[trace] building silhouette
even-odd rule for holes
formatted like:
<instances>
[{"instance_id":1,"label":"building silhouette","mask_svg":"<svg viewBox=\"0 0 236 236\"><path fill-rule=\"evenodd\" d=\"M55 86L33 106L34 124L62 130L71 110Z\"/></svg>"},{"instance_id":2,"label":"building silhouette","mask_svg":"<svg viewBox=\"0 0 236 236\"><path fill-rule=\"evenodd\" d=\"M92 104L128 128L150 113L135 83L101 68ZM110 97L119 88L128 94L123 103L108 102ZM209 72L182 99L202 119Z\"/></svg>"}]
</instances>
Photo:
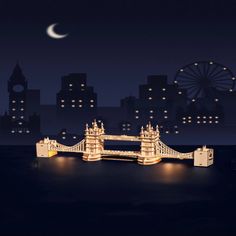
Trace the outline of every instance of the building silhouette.
<instances>
[{"instance_id":1,"label":"building silhouette","mask_svg":"<svg viewBox=\"0 0 236 236\"><path fill-rule=\"evenodd\" d=\"M9 104L8 113L6 112L1 118L0 127L1 131L1 135L4 142L9 143L13 142L18 139L19 143L27 143L31 141L40 137L40 90L32 90L28 89L28 83L18 63L17 63L8 81Z\"/></svg>"}]
</instances>

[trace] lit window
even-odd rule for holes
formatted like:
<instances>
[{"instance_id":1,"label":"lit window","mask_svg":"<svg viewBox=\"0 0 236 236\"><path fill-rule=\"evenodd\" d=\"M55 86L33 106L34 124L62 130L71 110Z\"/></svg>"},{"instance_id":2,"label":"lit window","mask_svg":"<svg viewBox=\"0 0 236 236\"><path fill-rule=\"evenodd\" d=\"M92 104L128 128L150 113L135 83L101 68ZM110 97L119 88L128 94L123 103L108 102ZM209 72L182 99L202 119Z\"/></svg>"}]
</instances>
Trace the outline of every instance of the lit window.
<instances>
[{"instance_id":1,"label":"lit window","mask_svg":"<svg viewBox=\"0 0 236 236\"><path fill-rule=\"evenodd\" d=\"M95 102L93 101L95 100L90 100L91 103Z\"/></svg>"},{"instance_id":2,"label":"lit window","mask_svg":"<svg viewBox=\"0 0 236 236\"><path fill-rule=\"evenodd\" d=\"M203 119L206 119L206 116L203 116Z\"/></svg>"},{"instance_id":3,"label":"lit window","mask_svg":"<svg viewBox=\"0 0 236 236\"><path fill-rule=\"evenodd\" d=\"M71 100L72 103L76 102L74 101L76 100Z\"/></svg>"},{"instance_id":4,"label":"lit window","mask_svg":"<svg viewBox=\"0 0 236 236\"><path fill-rule=\"evenodd\" d=\"M188 120L188 123L191 123L191 120Z\"/></svg>"},{"instance_id":5,"label":"lit window","mask_svg":"<svg viewBox=\"0 0 236 236\"><path fill-rule=\"evenodd\" d=\"M79 105L80 109L82 106L83 105Z\"/></svg>"},{"instance_id":6,"label":"lit window","mask_svg":"<svg viewBox=\"0 0 236 236\"><path fill-rule=\"evenodd\" d=\"M80 100L78 101L81 103L84 101Z\"/></svg>"},{"instance_id":7,"label":"lit window","mask_svg":"<svg viewBox=\"0 0 236 236\"><path fill-rule=\"evenodd\" d=\"M235 80L235 77L232 77L232 80Z\"/></svg>"},{"instance_id":8,"label":"lit window","mask_svg":"<svg viewBox=\"0 0 236 236\"><path fill-rule=\"evenodd\" d=\"M14 129L13 131L12 129L11 133L15 133Z\"/></svg>"},{"instance_id":9,"label":"lit window","mask_svg":"<svg viewBox=\"0 0 236 236\"><path fill-rule=\"evenodd\" d=\"M215 102L218 102L220 100L217 98L215 98Z\"/></svg>"},{"instance_id":10,"label":"lit window","mask_svg":"<svg viewBox=\"0 0 236 236\"><path fill-rule=\"evenodd\" d=\"M179 82L176 80L173 82L176 84Z\"/></svg>"},{"instance_id":11,"label":"lit window","mask_svg":"<svg viewBox=\"0 0 236 236\"><path fill-rule=\"evenodd\" d=\"M164 109L164 113L167 113L169 111L165 110Z\"/></svg>"},{"instance_id":12,"label":"lit window","mask_svg":"<svg viewBox=\"0 0 236 236\"><path fill-rule=\"evenodd\" d=\"M19 101L22 103L24 103L24 100Z\"/></svg>"},{"instance_id":13,"label":"lit window","mask_svg":"<svg viewBox=\"0 0 236 236\"><path fill-rule=\"evenodd\" d=\"M67 133L64 131L61 133L64 135Z\"/></svg>"},{"instance_id":14,"label":"lit window","mask_svg":"<svg viewBox=\"0 0 236 236\"><path fill-rule=\"evenodd\" d=\"M217 121L215 121L215 123L220 123Z\"/></svg>"},{"instance_id":15,"label":"lit window","mask_svg":"<svg viewBox=\"0 0 236 236\"><path fill-rule=\"evenodd\" d=\"M165 119L168 119L168 116L164 116Z\"/></svg>"},{"instance_id":16,"label":"lit window","mask_svg":"<svg viewBox=\"0 0 236 236\"><path fill-rule=\"evenodd\" d=\"M17 117L13 116L11 117L14 119Z\"/></svg>"},{"instance_id":17,"label":"lit window","mask_svg":"<svg viewBox=\"0 0 236 236\"><path fill-rule=\"evenodd\" d=\"M212 116L209 116L209 119L212 119Z\"/></svg>"},{"instance_id":18,"label":"lit window","mask_svg":"<svg viewBox=\"0 0 236 236\"><path fill-rule=\"evenodd\" d=\"M24 116L19 117L22 119L24 119Z\"/></svg>"},{"instance_id":19,"label":"lit window","mask_svg":"<svg viewBox=\"0 0 236 236\"><path fill-rule=\"evenodd\" d=\"M176 126L175 124L174 128L178 128L177 124Z\"/></svg>"},{"instance_id":20,"label":"lit window","mask_svg":"<svg viewBox=\"0 0 236 236\"><path fill-rule=\"evenodd\" d=\"M128 128L127 127L127 131L130 131L132 129Z\"/></svg>"},{"instance_id":21,"label":"lit window","mask_svg":"<svg viewBox=\"0 0 236 236\"><path fill-rule=\"evenodd\" d=\"M66 139L65 135L64 137L63 135L62 139Z\"/></svg>"},{"instance_id":22,"label":"lit window","mask_svg":"<svg viewBox=\"0 0 236 236\"><path fill-rule=\"evenodd\" d=\"M215 119L218 119L218 116L215 116Z\"/></svg>"},{"instance_id":23,"label":"lit window","mask_svg":"<svg viewBox=\"0 0 236 236\"><path fill-rule=\"evenodd\" d=\"M94 107L94 105L90 105L90 107Z\"/></svg>"},{"instance_id":24,"label":"lit window","mask_svg":"<svg viewBox=\"0 0 236 236\"><path fill-rule=\"evenodd\" d=\"M200 116L197 116L197 119L200 119Z\"/></svg>"},{"instance_id":25,"label":"lit window","mask_svg":"<svg viewBox=\"0 0 236 236\"><path fill-rule=\"evenodd\" d=\"M186 120L186 118L184 117L181 119Z\"/></svg>"},{"instance_id":26,"label":"lit window","mask_svg":"<svg viewBox=\"0 0 236 236\"><path fill-rule=\"evenodd\" d=\"M152 91L152 88L147 89L150 91Z\"/></svg>"},{"instance_id":27,"label":"lit window","mask_svg":"<svg viewBox=\"0 0 236 236\"><path fill-rule=\"evenodd\" d=\"M62 108L66 106L62 105L61 105Z\"/></svg>"},{"instance_id":28,"label":"lit window","mask_svg":"<svg viewBox=\"0 0 236 236\"><path fill-rule=\"evenodd\" d=\"M175 133L178 134L180 132L176 130Z\"/></svg>"},{"instance_id":29,"label":"lit window","mask_svg":"<svg viewBox=\"0 0 236 236\"><path fill-rule=\"evenodd\" d=\"M135 113L139 113L139 110L135 110Z\"/></svg>"},{"instance_id":30,"label":"lit window","mask_svg":"<svg viewBox=\"0 0 236 236\"><path fill-rule=\"evenodd\" d=\"M184 124L187 122L185 121L181 122Z\"/></svg>"},{"instance_id":31,"label":"lit window","mask_svg":"<svg viewBox=\"0 0 236 236\"><path fill-rule=\"evenodd\" d=\"M81 86L82 87L84 87L86 85L82 83Z\"/></svg>"},{"instance_id":32,"label":"lit window","mask_svg":"<svg viewBox=\"0 0 236 236\"><path fill-rule=\"evenodd\" d=\"M162 91L166 91L166 88L162 88Z\"/></svg>"},{"instance_id":33,"label":"lit window","mask_svg":"<svg viewBox=\"0 0 236 236\"><path fill-rule=\"evenodd\" d=\"M20 133L22 133L22 130L17 131Z\"/></svg>"},{"instance_id":34,"label":"lit window","mask_svg":"<svg viewBox=\"0 0 236 236\"><path fill-rule=\"evenodd\" d=\"M28 131L27 129L26 133L30 133L29 129Z\"/></svg>"},{"instance_id":35,"label":"lit window","mask_svg":"<svg viewBox=\"0 0 236 236\"><path fill-rule=\"evenodd\" d=\"M234 91L232 90L234 89L229 89L230 92Z\"/></svg>"},{"instance_id":36,"label":"lit window","mask_svg":"<svg viewBox=\"0 0 236 236\"><path fill-rule=\"evenodd\" d=\"M62 103L66 102L64 101L66 100L61 100Z\"/></svg>"},{"instance_id":37,"label":"lit window","mask_svg":"<svg viewBox=\"0 0 236 236\"><path fill-rule=\"evenodd\" d=\"M195 66L199 65L197 64L199 63L194 63Z\"/></svg>"},{"instance_id":38,"label":"lit window","mask_svg":"<svg viewBox=\"0 0 236 236\"><path fill-rule=\"evenodd\" d=\"M183 93L180 91L177 93L181 95Z\"/></svg>"},{"instance_id":39,"label":"lit window","mask_svg":"<svg viewBox=\"0 0 236 236\"><path fill-rule=\"evenodd\" d=\"M150 110L150 113L153 113L153 110Z\"/></svg>"},{"instance_id":40,"label":"lit window","mask_svg":"<svg viewBox=\"0 0 236 236\"><path fill-rule=\"evenodd\" d=\"M212 61L208 63L212 65L214 63Z\"/></svg>"},{"instance_id":41,"label":"lit window","mask_svg":"<svg viewBox=\"0 0 236 236\"><path fill-rule=\"evenodd\" d=\"M74 84L69 84L70 87L74 86L72 85Z\"/></svg>"},{"instance_id":42,"label":"lit window","mask_svg":"<svg viewBox=\"0 0 236 236\"><path fill-rule=\"evenodd\" d=\"M126 124L122 124L123 127L126 127Z\"/></svg>"},{"instance_id":43,"label":"lit window","mask_svg":"<svg viewBox=\"0 0 236 236\"><path fill-rule=\"evenodd\" d=\"M128 124L126 125L129 127L132 125Z\"/></svg>"},{"instance_id":44,"label":"lit window","mask_svg":"<svg viewBox=\"0 0 236 236\"><path fill-rule=\"evenodd\" d=\"M14 100L12 100L12 103L16 103L16 101Z\"/></svg>"},{"instance_id":45,"label":"lit window","mask_svg":"<svg viewBox=\"0 0 236 236\"><path fill-rule=\"evenodd\" d=\"M135 116L135 119L139 119L139 116Z\"/></svg>"},{"instance_id":46,"label":"lit window","mask_svg":"<svg viewBox=\"0 0 236 236\"><path fill-rule=\"evenodd\" d=\"M199 124L202 122L198 121L196 122Z\"/></svg>"},{"instance_id":47,"label":"lit window","mask_svg":"<svg viewBox=\"0 0 236 236\"><path fill-rule=\"evenodd\" d=\"M126 131L126 128L121 129L124 131Z\"/></svg>"},{"instance_id":48,"label":"lit window","mask_svg":"<svg viewBox=\"0 0 236 236\"><path fill-rule=\"evenodd\" d=\"M203 121L203 123L206 123L206 121Z\"/></svg>"},{"instance_id":49,"label":"lit window","mask_svg":"<svg viewBox=\"0 0 236 236\"><path fill-rule=\"evenodd\" d=\"M76 105L72 105L73 109L75 106Z\"/></svg>"},{"instance_id":50,"label":"lit window","mask_svg":"<svg viewBox=\"0 0 236 236\"><path fill-rule=\"evenodd\" d=\"M192 102L195 102L195 99L192 99Z\"/></svg>"},{"instance_id":51,"label":"lit window","mask_svg":"<svg viewBox=\"0 0 236 236\"><path fill-rule=\"evenodd\" d=\"M212 123L212 121L209 121L209 123Z\"/></svg>"},{"instance_id":52,"label":"lit window","mask_svg":"<svg viewBox=\"0 0 236 236\"><path fill-rule=\"evenodd\" d=\"M24 111L24 108L19 109L22 111Z\"/></svg>"},{"instance_id":53,"label":"lit window","mask_svg":"<svg viewBox=\"0 0 236 236\"><path fill-rule=\"evenodd\" d=\"M153 116L150 116L150 119L153 119Z\"/></svg>"},{"instance_id":54,"label":"lit window","mask_svg":"<svg viewBox=\"0 0 236 236\"><path fill-rule=\"evenodd\" d=\"M76 136L73 136L73 139L76 139Z\"/></svg>"},{"instance_id":55,"label":"lit window","mask_svg":"<svg viewBox=\"0 0 236 236\"><path fill-rule=\"evenodd\" d=\"M189 116L188 119L191 119L191 116Z\"/></svg>"},{"instance_id":56,"label":"lit window","mask_svg":"<svg viewBox=\"0 0 236 236\"><path fill-rule=\"evenodd\" d=\"M162 100L165 100L166 98L167 97L162 97Z\"/></svg>"},{"instance_id":57,"label":"lit window","mask_svg":"<svg viewBox=\"0 0 236 236\"><path fill-rule=\"evenodd\" d=\"M15 111L17 109L13 108L12 107L12 111Z\"/></svg>"},{"instance_id":58,"label":"lit window","mask_svg":"<svg viewBox=\"0 0 236 236\"><path fill-rule=\"evenodd\" d=\"M225 68L224 66L223 70L227 70L226 66Z\"/></svg>"},{"instance_id":59,"label":"lit window","mask_svg":"<svg viewBox=\"0 0 236 236\"><path fill-rule=\"evenodd\" d=\"M20 125L22 125L22 122L17 123Z\"/></svg>"},{"instance_id":60,"label":"lit window","mask_svg":"<svg viewBox=\"0 0 236 236\"><path fill-rule=\"evenodd\" d=\"M168 130L164 133L168 134L170 132Z\"/></svg>"},{"instance_id":61,"label":"lit window","mask_svg":"<svg viewBox=\"0 0 236 236\"><path fill-rule=\"evenodd\" d=\"M152 100L152 97L147 98L150 100Z\"/></svg>"}]
</instances>

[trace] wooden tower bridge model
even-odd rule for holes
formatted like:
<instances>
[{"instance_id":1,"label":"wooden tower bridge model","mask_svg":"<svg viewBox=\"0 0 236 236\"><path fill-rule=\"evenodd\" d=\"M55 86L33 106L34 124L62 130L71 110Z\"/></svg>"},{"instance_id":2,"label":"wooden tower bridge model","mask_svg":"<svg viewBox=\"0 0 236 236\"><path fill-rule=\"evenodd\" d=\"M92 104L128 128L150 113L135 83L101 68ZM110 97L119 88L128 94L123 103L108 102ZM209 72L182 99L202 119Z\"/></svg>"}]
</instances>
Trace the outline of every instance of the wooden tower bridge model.
<instances>
[{"instance_id":1,"label":"wooden tower bridge model","mask_svg":"<svg viewBox=\"0 0 236 236\"><path fill-rule=\"evenodd\" d=\"M154 128L150 123L144 128L142 126L139 136L115 135L109 135L105 134L105 130L103 124L99 126L95 120L90 128L86 123L85 135L84 139L75 145L71 146L67 146L59 143L55 140L51 140L47 138L36 143L37 157L44 157L48 158L54 156L59 152L82 153L84 161L97 161L101 160L107 156L113 156L120 159L127 157L137 160L138 163L142 165L148 165L155 164L166 158L171 158L183 160L188 159L194 159L194 166L200 166L207 167L213 164L213 149L206 148L206 146L199 148L192 152L182 153L172 149L163 143L160 139L160 135L158 127ZM108 150L104 149L104 140L119 141L140 142L140 151Z\"/></svg>"}]
</instances>

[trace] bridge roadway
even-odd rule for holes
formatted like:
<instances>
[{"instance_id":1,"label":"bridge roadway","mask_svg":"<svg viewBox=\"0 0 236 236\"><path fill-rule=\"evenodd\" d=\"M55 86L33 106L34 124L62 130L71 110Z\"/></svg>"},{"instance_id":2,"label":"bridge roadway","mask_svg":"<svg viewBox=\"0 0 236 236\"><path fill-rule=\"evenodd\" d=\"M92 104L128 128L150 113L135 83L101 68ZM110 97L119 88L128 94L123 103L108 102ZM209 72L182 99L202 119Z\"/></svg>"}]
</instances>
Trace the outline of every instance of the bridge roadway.
<instances>
[{"instance_id":1,"label":"bridge roadway","mask_svg":"<svg viewBox=\"0 0 236 236\"><path fill-rule=\"evenodd\" d=\"M119 135L101 135L101 139L105 140L120 141L129 141L136 142L140 142L140 138L139 136L135 136Z\"/></svg>"}]
</instances>

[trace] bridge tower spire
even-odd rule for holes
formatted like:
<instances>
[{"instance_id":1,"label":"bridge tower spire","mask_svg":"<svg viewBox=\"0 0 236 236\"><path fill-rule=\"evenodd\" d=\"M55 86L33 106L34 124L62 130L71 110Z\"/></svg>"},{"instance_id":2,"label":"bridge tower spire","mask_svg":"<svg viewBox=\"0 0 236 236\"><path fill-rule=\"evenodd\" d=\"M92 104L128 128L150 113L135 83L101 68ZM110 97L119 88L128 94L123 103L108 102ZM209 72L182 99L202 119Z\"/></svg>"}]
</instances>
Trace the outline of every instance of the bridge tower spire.
<instances>
[{"instance_id":1,"label":"bridge tower spire","mask_svg":"<svg viewBox=\"0 0 236 236\"><path fill-rule=\"evenodd\" d=\"M158 127L157 125L155 130L149 121L149 123L146 126L146 128L141 128L140 136L141 146L140 154L138 158L138 163L142 165L149 165L157 163L161 161L161 158L159 144L160 136Z\"/></svg>"},{"instance_id":2,"label":"bridge tower spire","mask_svg":"<svg viewBox=\"0 0 236 236\"><path fill-rule=\"evenodd\" d=\"M86 125L85 134L85 151L83 154L83 160L88 161L96 161L101 160L101 156L102 152L104 149L104 143L102 139L101 140L101 135L104 134L104 129L103 124L100 128L98 125L95 119L92 123L92 127L89 127L87 123Z\"/></svg>"}]
</instances>

